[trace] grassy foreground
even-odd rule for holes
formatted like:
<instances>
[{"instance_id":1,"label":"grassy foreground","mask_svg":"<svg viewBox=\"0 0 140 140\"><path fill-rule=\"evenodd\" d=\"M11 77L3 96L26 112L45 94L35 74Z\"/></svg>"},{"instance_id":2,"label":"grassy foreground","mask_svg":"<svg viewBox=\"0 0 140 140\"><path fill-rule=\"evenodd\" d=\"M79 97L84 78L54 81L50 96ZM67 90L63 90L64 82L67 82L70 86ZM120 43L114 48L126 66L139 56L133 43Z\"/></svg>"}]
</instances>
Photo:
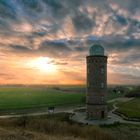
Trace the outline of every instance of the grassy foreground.
<instances>
[{"instance_id":1,"label":"grassy foreground","mask_svg":"<svg viewBox=\"0 0 140 140\"><path fill-rule=\"evenodd\" d=\"M59 114L30 117L13 118L9 119L0 119L0 139L3 140L139 140L140 134L140 126L133 125L113 124L115 125L96 126L84 125L75 123L69 120L69 115L71 114L65 113L57 113Z\"/></svg>"},{"instance_id":2,"label":"grassy foreground","mask_svg":"<svg viewBox=\"0 0 140 140\"><path fill-rule=\"evenodd\" d=\"M53 115L49 115L34 117L28 117L16 118L0 120L0 133L2 132L4 134L0 134L0 139L7 140L49 140L47 139L54 140L118 140L115 138L110 134L96 126L92 126L80 125L70 121L69 118L69 114L67 113L60 113L58 114Z\"/></svg>"},{"instance_id":3,"label":"grassy foreground","mask_svg":"<svg viewBox=\"0 0 140 140\"><path fill-rule=\"evenodd\" d=\"M133 99L127 102L121 102L116 105L119 107L117 111L121 113L122 113L128 117L133 118L140 118L140 98L137 98Z\"/></svg>"}]
</instances>

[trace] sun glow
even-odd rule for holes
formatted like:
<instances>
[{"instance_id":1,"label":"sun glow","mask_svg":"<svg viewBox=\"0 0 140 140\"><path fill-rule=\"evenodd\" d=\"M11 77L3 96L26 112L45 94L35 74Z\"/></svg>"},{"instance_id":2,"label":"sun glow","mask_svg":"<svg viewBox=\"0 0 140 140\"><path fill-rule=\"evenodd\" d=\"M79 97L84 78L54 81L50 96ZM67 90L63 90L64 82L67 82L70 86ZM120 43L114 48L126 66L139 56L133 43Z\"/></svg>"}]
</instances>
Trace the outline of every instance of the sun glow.
<instances>
[{"instance_id":1,"label":"sun glow","mask_svg":"<svg viewBox=\"0 0 140 140\"><path fill-rule=\"evenodd\" d=\"M32 69L37 69L41 71L41 72L50 73L48 74L52 73L55 73L57 70L57 66L54 64L53 64L51 59L47 57L41 57L31 60L31 62L29 62L30 67L34 68Z\"/></svg>"}]
</instances>

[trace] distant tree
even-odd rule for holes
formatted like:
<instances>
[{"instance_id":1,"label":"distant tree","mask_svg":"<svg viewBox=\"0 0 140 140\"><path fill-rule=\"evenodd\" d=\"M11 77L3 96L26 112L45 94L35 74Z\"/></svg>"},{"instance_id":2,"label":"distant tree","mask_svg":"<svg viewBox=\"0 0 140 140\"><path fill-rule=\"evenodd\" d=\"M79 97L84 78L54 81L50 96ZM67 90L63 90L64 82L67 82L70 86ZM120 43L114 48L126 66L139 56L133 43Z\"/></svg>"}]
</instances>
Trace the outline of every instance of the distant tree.
<instances>
[{"instance_id":1,"label":"distant tree","mask_svg":"<svg viewBox=\"0 0 140 140\"><path fill-rule=\"evenodd\" d=\"M137 86L137 87L130 91L124 96L128 97L140 97L140 86Z\"/></svg>"},{"instance_id":2,"label":"distant tree","mask_svg":"<svg viewBox=\"0 0 140 140\"><path fill-rule=\"evenodd\" d=\"M57 90L61 90L60 89L59 87L53 87L53 89Z\"/></svg>"},{"instance_id":3,"label":"distant tree","mask_svg":"<svg viewBox=\"0 0 140 140\"><path fill-rule=\"evenodd\" d=\"M115 90L114 88L113 91L116 95L117 91L116 88Z\"/></svg>"}]
</instances>

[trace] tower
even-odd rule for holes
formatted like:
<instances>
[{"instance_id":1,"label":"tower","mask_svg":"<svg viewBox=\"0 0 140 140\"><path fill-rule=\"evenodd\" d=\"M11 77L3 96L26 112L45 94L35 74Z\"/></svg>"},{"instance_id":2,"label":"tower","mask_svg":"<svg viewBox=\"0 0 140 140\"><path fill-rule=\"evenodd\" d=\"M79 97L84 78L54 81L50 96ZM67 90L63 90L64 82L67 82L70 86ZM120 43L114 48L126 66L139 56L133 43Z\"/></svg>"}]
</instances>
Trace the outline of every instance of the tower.
<instances>
[{"instance_id":1,"label":"tower","mask_svg":"<svg viewBox=\"0 0 140 140\"><path fill-rule=\"evenodd\" d=\"M101 45L97 44L95 44L91 46L89 52L89 56L86 57L87 63L87 92L86 105L86 109L88 118L99 119L103 119L107 117L107 106L106 102L107 86L107 56L104 55L104 49Z\"/></svg>"}]
</instances>

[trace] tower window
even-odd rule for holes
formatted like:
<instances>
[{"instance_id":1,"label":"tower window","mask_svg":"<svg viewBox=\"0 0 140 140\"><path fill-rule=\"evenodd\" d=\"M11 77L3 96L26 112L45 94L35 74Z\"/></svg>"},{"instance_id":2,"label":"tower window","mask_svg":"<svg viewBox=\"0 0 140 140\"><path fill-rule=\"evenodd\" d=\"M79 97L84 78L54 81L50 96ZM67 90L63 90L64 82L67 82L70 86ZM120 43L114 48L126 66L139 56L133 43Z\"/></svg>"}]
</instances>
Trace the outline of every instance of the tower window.
<instances>
[{"instance_id":1,"label":"tower window","mask_svg":"<svg viewBox=\"0 0 140 140\"><path fill-rule=\"evenodd\" d=\"M104 88L104 83L101 83L101 88Z\"/></svg>"},{"instance_id":2,"label":"tower window","mask_svg":"<svg viewBox=\"0 0 140 140\"><path fill-rule=\"evenodd\" d=\"M87 81L87 87L89 87L89 81Z\"/></svg>"},{"instance_id":3,"label":"tower window","mask_svg":"<svg viewBox=\"0 0 140 140\"><path fill-rule=\"evenodd\" d=\"M87 67L87 72L89 75L89 67Z\"/></svg>"},{"instance_id":4,"label":"tower window","mask_svg":"<svg viewBox=\"0 0 140 140\"><path fill-rule=\"evenodd\" d=\"M104 68L101 68L101 74L105 73L104 72Z\"/></svg>"},{"instance_id":5,"label":"tower window","mask_svg":"<svg viewBox=\"0 0 140 140\"><path fill-rule=\"evenodd\" d=\"M104 97L103 98L102 96L101 101L104 102Z\"/></svg>"},{"instance_id":6,"label":"tower window","mask_svg":"<svg viewBox=\"0 0 140 140\"><path fill-rule=\"evenodd\" d=\"M103 65L101 68L101 74L104 74L105 70Z\"/></svg>"}]
</instances>

